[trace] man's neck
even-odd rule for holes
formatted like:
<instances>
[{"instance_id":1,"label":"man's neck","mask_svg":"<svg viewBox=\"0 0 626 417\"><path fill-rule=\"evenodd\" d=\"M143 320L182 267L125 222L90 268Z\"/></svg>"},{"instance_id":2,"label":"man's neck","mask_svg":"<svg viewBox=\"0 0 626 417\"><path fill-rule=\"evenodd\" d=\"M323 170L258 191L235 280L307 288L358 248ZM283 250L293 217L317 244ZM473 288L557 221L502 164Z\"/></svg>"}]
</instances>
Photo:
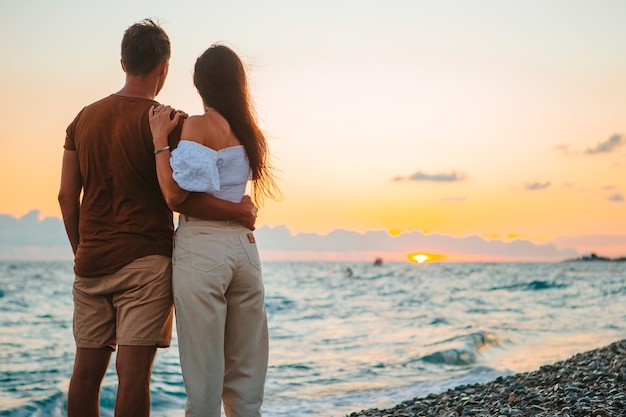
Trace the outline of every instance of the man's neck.
<instances>
[{"instance_id":1,"label":"man's neck","mask_svg":"<svg viewBox=\"0 0 626 417\"><path fill-rule=\"evenodd\" d=\"M157 94L157 90L158 80L153 76L135 76L127 74L125 85L116 94L128 97L144 98L147 99L154 100Z\"/></svg>"},{"instance_id":2,"label":"man's neck","mask_svg":"<svg viewBox=\"0 0 626 417\"><path fill-rule=\"evenodd\" d=\"M149 99L154 100L165 82L165 78L167 75L169 64L169 59L164 60L155 68L150 73L143 75L129 74L126 70L122 62L122 66L126 74L125 86L115 94L123 96Z\"/></svg>"},{"instance_id":3,"label":"man's neck","mask_svg":"<svg viewBox=\"0 0 626 417\"><path fill-rule=\"evenodd\" d=\"M154 100L156 95L153 88L152 90L144 88L139 88L133 85L129 85L129 83L126 83L123 88L115 94L128 97L142 98Z\"/></svg>"}]
</instances>

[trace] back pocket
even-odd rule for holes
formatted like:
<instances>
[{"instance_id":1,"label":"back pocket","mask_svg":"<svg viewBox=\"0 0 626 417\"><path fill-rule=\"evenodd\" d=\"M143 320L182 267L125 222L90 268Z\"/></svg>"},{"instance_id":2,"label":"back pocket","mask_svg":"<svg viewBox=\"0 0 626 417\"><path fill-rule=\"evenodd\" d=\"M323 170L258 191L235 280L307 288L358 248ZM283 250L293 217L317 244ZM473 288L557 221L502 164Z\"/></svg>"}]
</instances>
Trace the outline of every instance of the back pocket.
<instances>
[{"instance_id":1,"label":"back pocket","mask_svg":"<svg viewBox=\"0 0 626 417\"><path fill-rule=\"evenodd\" d=\"M199 234L189 238L188 242L190 246L189 250L191 267L200 271L207 272L223 265L225 262L226 249L225 244L225 236L222 234Z\"/></svg>"}]
</instances>

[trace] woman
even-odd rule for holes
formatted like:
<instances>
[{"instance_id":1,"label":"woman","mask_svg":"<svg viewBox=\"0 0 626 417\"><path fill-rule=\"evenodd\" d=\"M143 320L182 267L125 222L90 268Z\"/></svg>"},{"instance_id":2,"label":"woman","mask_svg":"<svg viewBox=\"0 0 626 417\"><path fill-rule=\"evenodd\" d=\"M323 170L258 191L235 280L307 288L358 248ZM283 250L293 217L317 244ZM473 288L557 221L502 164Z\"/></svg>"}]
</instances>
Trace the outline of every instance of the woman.
<instances>
[{"instance_id":1,"label":"woman","mask_svg":"<svg viewBox=\"0 0 626 417\"><path fill-rule=\"evenodd\" d=\"M268 358L268 335L260 261L253 233L242 225L232 221L207 221L181 215L175 237L175 248L173 254L173 286L181 366L187 397L186 416L220 416L222 399L227 416L260 416ZM273 197L276 190L268 162L267 143L255 121L248 94L245 70L238 56L226 46L213 45L198 58L195 65L194 83L203 101L205 114L188 117L184 122L178 147L170 153L167 137L184 114L180 112L173 113L170 106L158 106L150 111L150 125L152 130L159 183L166 200L170 206L175 206L184 200L190 192L206 192L222 199L238 203L243 198L248 180L252 179L254 200L258 203L265 196Z\"/></svg>"}]
</instances>

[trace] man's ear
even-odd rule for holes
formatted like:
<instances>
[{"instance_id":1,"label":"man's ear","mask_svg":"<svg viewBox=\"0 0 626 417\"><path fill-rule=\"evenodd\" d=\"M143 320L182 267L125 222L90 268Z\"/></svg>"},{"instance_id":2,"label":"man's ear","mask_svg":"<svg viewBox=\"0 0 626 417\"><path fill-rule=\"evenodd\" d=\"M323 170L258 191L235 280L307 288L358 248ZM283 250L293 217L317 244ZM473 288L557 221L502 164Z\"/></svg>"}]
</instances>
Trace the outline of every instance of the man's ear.
<instances>
[{"instance_id":1,"label":"man's ear","mask_svg":"<svg viewBox=\"0 0 626 417\"><path fill-rule=\"evenodd\" d=\"M167 75L169 67L169 59L166 59L160 64L159 69L159 75L163 76Z\"/></svg>"},{"instance_id":2,"label":"man's ear","mask_svg":"<svg viewBox=\"0 0 626 417\"><path fill-rule=\"evenodd\" d=\"M120 58L120 63L122 68L125 73L126 71L125 65L123 59Z\"/></svg>"}]
</instances>

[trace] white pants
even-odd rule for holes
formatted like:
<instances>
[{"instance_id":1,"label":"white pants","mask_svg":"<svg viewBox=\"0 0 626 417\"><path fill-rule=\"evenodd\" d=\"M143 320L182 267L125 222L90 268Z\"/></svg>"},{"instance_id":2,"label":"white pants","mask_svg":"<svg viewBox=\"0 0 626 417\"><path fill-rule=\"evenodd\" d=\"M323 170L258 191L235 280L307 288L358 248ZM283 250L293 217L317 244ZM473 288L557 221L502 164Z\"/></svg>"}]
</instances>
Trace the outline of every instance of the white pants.
<instances>
[{"instance_id":1,"label":"white pants","mask_svg":"<svg viewBox=\"0 0 626 417\"><path fill-rule=\"evenodd\" d=\"M252 232L238 223L229 221L207 221L181 216L175 239L173 258L173 288L180 358L184 383L187 394L186 417L220 417L222 401L227 417L260 417L268 360L268 332L260 260Z\"/></svg>"}]
</instances>

